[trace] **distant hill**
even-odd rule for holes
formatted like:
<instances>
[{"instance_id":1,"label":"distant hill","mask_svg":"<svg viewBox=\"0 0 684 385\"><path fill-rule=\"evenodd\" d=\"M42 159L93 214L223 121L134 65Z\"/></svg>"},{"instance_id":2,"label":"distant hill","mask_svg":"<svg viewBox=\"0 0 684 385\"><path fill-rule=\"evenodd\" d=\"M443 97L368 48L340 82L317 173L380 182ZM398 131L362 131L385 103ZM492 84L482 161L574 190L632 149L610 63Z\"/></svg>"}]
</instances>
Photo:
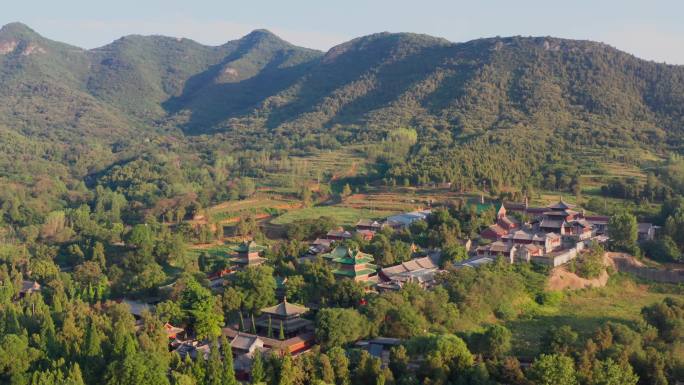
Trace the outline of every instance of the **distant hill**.
<instances>
[{"instance_id":1,"label":"distant hill","mask_svg":"<svg viewBox=\"0 0 684 385\"><path fill-rule=\"evenodd\" d=\"M495 140L500 129L533 129L532 138L560 137L579 146L648 146L655 150L680 147L684 125L684 66L674 66L645 61L601 43L542 37L516 37L480 39L460 44L424 35L380 33L351 40L324 53L292 45L265 30L257 30L237 40L213 48L190 40L158 36L127 36L98 49L85 50L44 38L23 24L14 23L0 28L0 127L33 140L46 140L67 145L83 143L125 144L163 132L188 135L219 134L241 147L259 138L258 148L312 142L367 142L384 138L388 130L405 125L417 129L422 151L442 152L478 140Z\"/></svg>"}]
</instances>

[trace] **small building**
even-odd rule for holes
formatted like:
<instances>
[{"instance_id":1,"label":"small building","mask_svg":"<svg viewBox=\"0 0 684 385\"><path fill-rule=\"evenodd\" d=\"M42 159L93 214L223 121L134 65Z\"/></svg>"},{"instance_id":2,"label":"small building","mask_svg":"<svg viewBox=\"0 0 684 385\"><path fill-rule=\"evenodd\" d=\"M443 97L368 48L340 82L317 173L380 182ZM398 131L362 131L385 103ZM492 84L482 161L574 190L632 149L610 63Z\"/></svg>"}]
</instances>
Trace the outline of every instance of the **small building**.
<instances>
[{"instance_id":1,"label":"small building","mask_svg":"<svg viewBox=\"0 0 684 385\"><path fill-rule=\"evenodd\" d=\"M361 219L356 223L356 227L355 225L357 231L364 230L370 231L377 232L381 231L384 226L384 224L376 220L366 219Z\"/></svg>"},{"instance_id":2,"label":"small building","mask_svg":"<svg viewBox=\"0 0 684 385\"><path fill-rule=\"evenodd\" d=\"M401 340L396 338L378 337L371 340L364 340L356 342L355 346L365 350L372 356L381 360L381 364L383 368L388 367L390 362L390 349L401 344Z\"/></svg>"},{"instance_id":3,"label":"small building","mask_svg":"<svg viewBox=\"0 0 684 385\"><path fill-rule=\"evenodd\" d=\"M332 245L334 242L334 240L323 238L318 238L310 244L309 253L315 255L328 252L332 249Z\"/></svg>"},{"instance_id":4,"label":"small building","mask_svg":"<svg viewBox=\"0 0 684 385\"><path fill-rule=\"evenodd\" d=\"M194 340L192 341L185 341L179 344L174 351L184 360L188 355L193 361L199 358L208 359L210 351L210 343L202 343L198 341Z\"/></svg>"},{"instance_id":5,"label":"small building","mask_svg":"<svg viewBox=\"0 0 684 385\"><path fill-rule=\"evenodd\" d=\"M326 238L329 240L334 241L342 241L350 239L354 236L351 232L345 230L341 227L336 229L331 230L326 234Z\"/></svg>"},{"instance_id":6,"label":"small building","mask_svg":"<svg viewBox=\"0 0 684 385\"><path fill-rule=\"evenodd\" d=\"M506 207L502 204L499 208L497 212L497 218L496 223L490 226L486 229L481 232L481 237L493 241L499 240L504 236L508 234L515 229L518 228L518 223L507 215Z\"/></svg>"},{"instance_id":7,"label":"small building","mask_svg":"<svg viewBox=\"0 0 684 385\"><path fill-rule=\"evenodd\" d=\"M425 256L427 257L418 258L393 266L382 268L379 273L380 277L383 281L390 281L393 277L403 275L416 271L429 270L437 270L439 267L439 259L435 256Z\"/></svg>"},{"instance_id":8,"label":"small building","mask_svg":"<svg viewBox=\"0 0 684 385\"><path fill-rule=\"evenodd\" d=\"M176 339L182 339L183 335L185 331L183 328L181 328L174 326L169 323L164 323L163 327L169 339L175 340Z\"/></svg>"},{"instance_id":9,"label":"small building","mask_svg":"<svg viewBox=\"0 0 684 385\"><path fill-rule=\"evenodd\" d=\"M253 241L245 241L238 246L233 248L235 254L230 260L234 263L242 267L253 266L257 266L262 264L267 260L259 255L265 250L265 247L261 246L257 244Z\"/></svg>"},{"instance_id":10,"label":"small building","mask_svg":"<svg viewBox=\"0 0 684 385\"><path fill-rule=\"evenodd\" d=\"M396 230L404 228L408 228L413 222L421 220L426 220L431 213L431 210L418 210L412 212L404 213L388 217L386 221L387 225Z\"/></svg>"},{"instance_id":11,"label":"small building","mask_svg":"<svg viewBox=\"0 0 684 385\"><path fill-rule=\"evenodd\" d=\"M264 341L256 335L238 333L238 334L230 343L233 354L237 356L245 354L252 356L257 350L264 350Z\"/></svg>"},{"instance_id":12,"label":"small building","mask_svg":"<svg viewBox=\"0 0 684 385\"><path fill-rule=\"evenodd\" d=\"M371 241L374 237L376 233L376 232L371 230L367 230L361 229L363 230L356 230L356 234L358 234L363 240L367 241Z\"/></svg>"},{"instance_id":13,"label":"small building","mask_svg":"<svg viewBox=\"0 0 684 385\"><path fill-rule=\"evenodd\" d=\"M41 291L41 286L37 281L23 280L22 282L22 286L19 293L19 296L22 297Z\"/></svg>"},{"instance_id":14,"label":"small building","mask_svg":"<svg viewBox=\"0 0 684 385\"><path fill-rule=\"evenodd\" d=\"M490 244L483 246L478 247L476 250L477 255L481 257L488 257L492 258L497 257L504 257L511 260L511 251L513 248L513 244L509 242L497 241Z\"/></svg>"},{"instance_id":15,"label":"small building","mask_svg":"<svg viewBox=\"0 0 684 385\"><path fill-rule=\"evenodd\" d=\"M490 257L474 257L455 265L456 268L468 267L471 268L478 268L478 267L493 263L494 259Z\"/></svg>"},{"instance_id":16,"label":"small building","mask_svg":"<svg viewBox=\"0 0 684 385\"><path fill-rule=\"evenodd\" d=\"M638 223L638 241L652 241L655 237L656 231L658 227L653 225L652 223Z\"/></svg>"},{"instance_id":17,"label":"small building","mask_svg":"<svg viewBox=\"0 0 684 385\"><path fill-rule=\"evenodd\" d=\"M140 319L144 311L150 312L154 309L150 304L143 302L134 300L125 299L117 301L117 302L128 305L130 312L136 319Z\"/></svg>"}]
</instances>

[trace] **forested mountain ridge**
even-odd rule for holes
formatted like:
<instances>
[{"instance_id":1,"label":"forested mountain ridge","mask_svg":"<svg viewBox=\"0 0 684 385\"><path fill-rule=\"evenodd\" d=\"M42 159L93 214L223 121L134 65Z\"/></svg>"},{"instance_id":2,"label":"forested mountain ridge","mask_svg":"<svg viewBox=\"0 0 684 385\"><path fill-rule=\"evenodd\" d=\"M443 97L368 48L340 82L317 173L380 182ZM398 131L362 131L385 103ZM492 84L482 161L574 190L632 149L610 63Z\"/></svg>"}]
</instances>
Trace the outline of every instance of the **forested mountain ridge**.
<instances>
[{"instance_id":1,"label":"forested mountain ridge","mask_svg":"<svg viewBox=\"0 0 684 385\"><path fill-rule=\"evenodd\" d=\"M376 175L387 183L456 182L461 188L539 185L554 171L546 166L572 159L584 149L639 148L661 155L680 148L684 121L684 67L648 62L601 43L544 37L497 37L457 43L425 35L402 33L378 33L342 43L325 53L291 45L266 30L257 30L239 39L211 48L188 39L157 36L126 36L98 49L86 50L46 39L21 23L12 23L0 28L0 137L6 150L2 153L3 176L34 186L41 177L62 180L70 191L86 178L91 184L112 166L147 157L172 169L176 164L205 167L230 154L234 175L257 177L265 173L254 159L278 157L277 150L335 149L346 143L371 144L390 138L390 132L404 126L415 130L418 138L400 152L400 160L381 149L369 149L367 157L381 165ZM186 170L185 181L197 192L209 176ZM258 156L244 151L267 151Z\"/></svg>"},{"instance_id":2,"label":"forested mountain ridge","mask_svg":"<svg viewBox=\"0 0 684 385\"><path fill-rule=\"evenodd\" d=\"M210 48L188 39L130 35L97 49L85 50L45 39L24 25L15 22L0 29L1 100L7 109L4 123L12 127L51 128L62 126L90 133L124 131L132 125L181 127L186 133L226 131L241 128L296 132L302 135L335 126L354 126L366 129L411 126L424 130L423 136L438 136L441 141L490 129L518 124L549 124L581 131L580 125L621 126L631 137L664 138L666 132L678 132L682 125L684 98L684 68L644 61L599 43L542 37L488 38L458 44L424 35L383 33L362 37L332 48L325 54L291 45L266 30L257 30L240 39Z\"/></svg>"}]
</instances>

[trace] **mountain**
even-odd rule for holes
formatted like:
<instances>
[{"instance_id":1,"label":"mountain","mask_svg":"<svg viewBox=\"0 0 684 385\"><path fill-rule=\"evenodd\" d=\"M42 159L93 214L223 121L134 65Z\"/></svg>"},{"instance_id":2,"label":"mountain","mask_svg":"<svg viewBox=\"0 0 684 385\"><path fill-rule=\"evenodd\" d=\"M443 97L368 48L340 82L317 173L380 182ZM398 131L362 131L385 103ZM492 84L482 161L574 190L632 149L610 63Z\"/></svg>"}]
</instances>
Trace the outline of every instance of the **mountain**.
<instances>
[{"instance_id":1,"label":"mountain","mask_svg":"<svg viewBox=\"0 0 684 385\"><path fill-rule=\"evenodd\" d=\"M684 124L684 66L674 66L645 61L601 43L544 37L487 38L458 44L425 35L402 33L381 33L358 38L337 46L325 53L291 45L266 30L256 30L241 38L218 46L206 46L188 39L157 36L126 36L98 49L86 50L46 39L21 23L13 23L0 28L0 126L6 131L67 146L95 142L124 148L142 135L152 137L164 132L185 133L189 140L196 134L217 134L233 140L237 147L251 142L251 137L271 138L267 144L259 143L256 147L310 143L315 136L326 142L382 140L393 127L408 126L418 130L420 143L434 151L455 146L499 130L524 127L543 135L562 137L577 145L650 146L657 150L680 146Z\"/></svg>"},{"instance_id":2,"label":"mountain","mask_svg":"<svg viewBox=\"0 0 684 385\"><path fill-rule=\"evenodd\" d=\"M212 115L217 109L236 108L244 104L245 95L252 87L246 84L258 74L266 83L262 93L268 95L285 80L281 74L284 68L291 68L321 55L316 51L293 46L265 30L255 31L242 38L217 47L205 46L191 40L157 36L127 36L105 46L90 51L45 39L23 24L13 22L0 29L0 99L3 105L1 123L26 133L51 136L86 135L111 139L117 136L126 136L131 130L154 127L158 121L185 106L198 111L200 115ZM230 89L231 84L241 85L235 90ZM224 105L232 102L236 107Z\"/></svg>"}]
</instances>

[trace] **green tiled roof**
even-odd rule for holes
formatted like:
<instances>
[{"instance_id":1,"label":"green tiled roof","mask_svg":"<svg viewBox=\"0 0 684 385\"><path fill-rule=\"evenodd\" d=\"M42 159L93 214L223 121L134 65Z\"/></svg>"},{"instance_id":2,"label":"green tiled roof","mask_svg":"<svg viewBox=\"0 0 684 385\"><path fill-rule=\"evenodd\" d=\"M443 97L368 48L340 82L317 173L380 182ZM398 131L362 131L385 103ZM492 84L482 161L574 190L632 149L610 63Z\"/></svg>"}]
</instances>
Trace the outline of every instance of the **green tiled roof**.
<instances>
[{"instance_id":1,"label":"green tiled roof","mask_svg":"<svg viewBox=\"0 0 684 385\"><path fill-rule=\"evenodd\" d=\"M346 247L341 246L337 246L329 253L323 254L322 257L325 258L330 259L341 258L347 256L349 253L349 249Z\"/></svg>"},{"instance_id":2,"label":"green tiled roof","mask_svg":"<svg viewBox=\"0 0 684 385\"><path fill-rule=\"evenodd\" d=\"M359 271L351 270L337 269L333 270L333 274L337 275L341 275L350 277L354 277L359 276L368 275L372 274L376 272L376 269L370 268L365 268L367 269L357 270Z\"/></svg>"},{"instance_id":3,"label":"green tiled roof","mask_svg":"<svg viewBox=\"0 0 684 385\"><path fill-rule=\"evenodd\" d=\"M232 248L234 251L243 253L252 252L260 252L262 251L266 248L257 244L253 241L247 242L245 241L239 245Z\"/></svg>"},{"instance_id":4,"label":"green tiled roof","mask_svg":"<svg viewBox=\"0 0 684 385\"><path fill-rule=\"evenodd\" d=\"M368 255L369 254L365 254L356 258L351 258L347 257L341 258L336 258L332 261L342 264L351 265L369 263L374 261L374 258Z\"/></svg>"},{"instance_id":5,"label":"green tiled roof","mask_svg":"<svg viewBox=\"0 0 684 385\"><path fill-rule=\"evenodd\" d=\"M323 257L337 263L344 264L355 264L372 262L374 260L373 256L369 254L363 253L356 249L353 250L348 247L338 246L329 253L323 255Z\"/></svg>"}]
</instances>

